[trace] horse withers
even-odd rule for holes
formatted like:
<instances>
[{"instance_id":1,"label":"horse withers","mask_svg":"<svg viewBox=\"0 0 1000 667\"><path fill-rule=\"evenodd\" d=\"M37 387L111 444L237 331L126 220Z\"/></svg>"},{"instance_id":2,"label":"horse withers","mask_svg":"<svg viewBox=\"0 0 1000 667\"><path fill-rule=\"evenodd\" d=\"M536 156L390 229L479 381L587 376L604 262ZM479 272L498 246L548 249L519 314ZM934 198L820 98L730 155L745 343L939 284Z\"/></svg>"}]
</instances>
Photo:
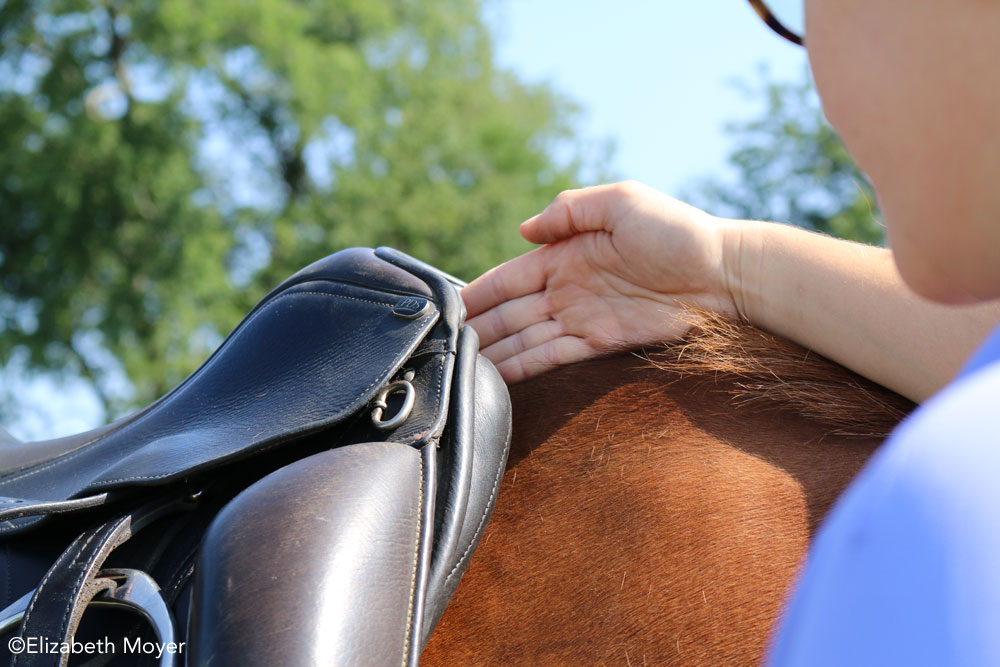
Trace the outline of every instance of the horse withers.
<instances>
[{"instance_id":1,"label":"horse withers","mask_svg":"<svg viewBox=\"0 0 1000 667\"><path fill-rule=\"evenodd\" d=\"M690 339L649 355L624 354L563 368L511 387L514 421L512 449L493 520L459 589L422 657L423 665L749 665L761 662L773 627L813 533L830 506L895 423L913 407L908 401L792 344L750 327L703 314Z\"/></svg>"}]
</instances>

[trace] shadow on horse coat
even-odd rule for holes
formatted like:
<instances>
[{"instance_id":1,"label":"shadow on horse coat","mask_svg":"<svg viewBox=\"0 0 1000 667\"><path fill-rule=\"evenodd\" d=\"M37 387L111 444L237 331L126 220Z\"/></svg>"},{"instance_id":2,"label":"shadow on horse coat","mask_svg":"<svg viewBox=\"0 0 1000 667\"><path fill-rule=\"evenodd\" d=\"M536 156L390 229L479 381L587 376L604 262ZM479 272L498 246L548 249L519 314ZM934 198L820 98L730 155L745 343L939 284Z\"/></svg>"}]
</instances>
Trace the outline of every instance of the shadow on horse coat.
<instances>
[{"instance_id":1,"label":"shadow on horse coat","mask_svg":"<svg viewBox=\"0 0 1000 667\"><path fill-rule=\"evenodd\" d=\"M892 426L913 404L821 358L745 325L708 319L698 335L645 359L629 353L563 368L511 388L515 434L495 513L467 573L423 655L422 665L514 664L535 665L751 665L759 662L811 535L830 506Z\"/></svg>"}]
</instances>

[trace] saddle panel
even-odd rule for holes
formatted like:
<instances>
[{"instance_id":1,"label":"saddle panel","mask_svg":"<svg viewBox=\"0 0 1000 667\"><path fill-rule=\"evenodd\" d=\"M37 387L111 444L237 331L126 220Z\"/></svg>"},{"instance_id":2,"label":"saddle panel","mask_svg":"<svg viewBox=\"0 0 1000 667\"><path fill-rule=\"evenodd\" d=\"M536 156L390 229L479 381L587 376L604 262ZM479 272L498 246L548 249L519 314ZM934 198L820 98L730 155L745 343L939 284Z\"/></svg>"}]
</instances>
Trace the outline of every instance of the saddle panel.
<instances>
[{"instance_id":1,"label":"saddle panel","mask_svg":"<svg viewBox=\"0 0 1000 667\"><path fill-rule=\"evenodd\" d=\"M508 455L512 432L512 411L507 387L491 362L478 354L478 336L467 326L462 340L465 356L460 355L456 368L452 413L449 418L448 439L438 455L442 463L439 475L434 547L425 606L422 646L426 644L455 592L474 552L483 536L494 508ZM468 450L467 478L463 480L456 454ZM459 515L449 521L449 510Z\"/></svg>"},{"instance_id":2,"label":"saddle panel","mask_svg":"<svg viewBox=\"0 0 1000 667\"><path fill-rule=\"evenodd\" d=\"M402 665L409 651L413 593L416 585L424 473L419 450L394 443L371 443L353 445L318 454L275 471L236 497L215 519L202 545L194 588L189 635L188 665L217 667L253 665Z\"/></svg>"}]
</instances>

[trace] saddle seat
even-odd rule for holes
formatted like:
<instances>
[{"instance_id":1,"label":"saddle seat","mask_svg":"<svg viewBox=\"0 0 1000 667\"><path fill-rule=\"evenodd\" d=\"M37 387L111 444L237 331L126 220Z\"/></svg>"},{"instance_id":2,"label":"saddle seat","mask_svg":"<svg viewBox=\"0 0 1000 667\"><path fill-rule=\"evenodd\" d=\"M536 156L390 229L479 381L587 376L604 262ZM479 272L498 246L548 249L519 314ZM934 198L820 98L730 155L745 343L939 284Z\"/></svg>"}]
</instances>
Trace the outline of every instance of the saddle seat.
<instances>
[{"instance_id":1,"label":"saddle seat","mask_svg":"<svg viewBox=\"0 0 1000 667\"><path fill-rule=\"evenodd\" d=\"M164 526L178 513L202 519L184 525L208 525L195 560L171 556L183 549L157 545L153 534L130 552L151 570L171 580L162 597L179 614L189 665L414 664L458 583L491 513L506 460L510 434L510 406L505 387L492 365L479 355L476 334L466 326L456 279L392 249L356 249L338 252L296 273L264 297L203 365L167 395L134 414L87 433L36 443L22 443L0 433L0 537L7 555L0 560L0 605L11 617L34 586L20 632L71 636L91 597L100 596L99 568L110 555L118 566L131 555L125 540L147 525ZM84 545L78 537L38 584L38 536L66 535L62 548L75 537L65 526L96 526ZM59 567L81 570L79 576L51 577ZM71 581L66 590L54 590L48 581ZM23 664L50 664L18 655Z\"/></svg>"}]
</instances>

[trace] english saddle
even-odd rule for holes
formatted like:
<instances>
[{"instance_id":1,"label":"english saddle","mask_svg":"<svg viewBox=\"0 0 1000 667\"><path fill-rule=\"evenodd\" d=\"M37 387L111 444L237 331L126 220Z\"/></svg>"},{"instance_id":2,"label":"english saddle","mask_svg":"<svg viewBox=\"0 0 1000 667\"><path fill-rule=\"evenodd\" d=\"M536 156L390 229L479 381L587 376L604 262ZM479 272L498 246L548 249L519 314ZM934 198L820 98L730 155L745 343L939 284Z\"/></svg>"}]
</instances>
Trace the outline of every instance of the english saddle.
<instances>
[{"instance_id":1,"label":"english saddle","mask_svg":"<svg viewBox=\"0 0 1000 667\"><path fill-rule=\"evenodd\" d=\"M457 280L396 250L354 248L323 258L290 277L261 300L204 364L177 387L146 408L95 431L33 444L0 437L0 658L17 667L69 664L248 665L414 665L476 549L494 505L510 441L510 404L504 384L491 364L478 354L478 337L465 323Z\"/></svg>"}]
</instances>

